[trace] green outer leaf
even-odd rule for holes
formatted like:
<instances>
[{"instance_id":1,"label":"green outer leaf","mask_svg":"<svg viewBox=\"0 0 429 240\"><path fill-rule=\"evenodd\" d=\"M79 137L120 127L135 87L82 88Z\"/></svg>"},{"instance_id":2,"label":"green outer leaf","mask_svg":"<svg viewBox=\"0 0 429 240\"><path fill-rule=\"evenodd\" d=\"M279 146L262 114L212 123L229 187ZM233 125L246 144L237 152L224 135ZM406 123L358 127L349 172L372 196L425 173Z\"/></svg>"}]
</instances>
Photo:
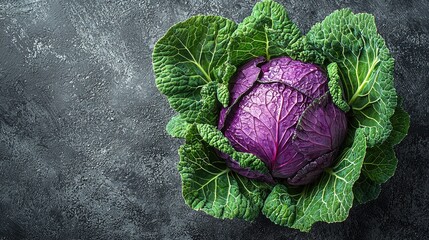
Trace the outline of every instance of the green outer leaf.
<instances>
[{"instance_id":1,"label":"green outer leaf","mask_svg":"<svg viewBox=\"0 0 429 240\"><path fill-rule=\"evenodd\" d=\"M344 149L338 160L336 165L331 169L326 169L320 181L312 185L306 185L299 194L290 195L285 187L275 187L268 197L262 210L263 214L277 224L283 225L298 229L302 231L309 231L315 222L322 221L330 223L344 221L347 217L350 209L353 203L353 195L352 188L355 181L359 178L360 172L365 154L366 144L365 137L361 129L357 129L355 135L353 145L349 148Z\"/></svg>"},{"instance_id":2,"label":"green outer leaf","mask_svg":"<svg viewBox=\"0 0 429 240\"><path fill-rule=\"evenodd\" d=\"M211 82L221 82L217 75L219 68L227 61L227 47L232 33L236 27L236 23L223 17L215 16L196 16L190 18L171 27L168 31L155 45L153 55L153 66L156 78L156 84L161 93L166 95L170 104L176 111L180 113L183 119L191 123L198 119L198 114L204 106L211 110L213 106L207 106L207 102L213 102L210 100L206 101L201 93L205 85Z\"/></svg>"},{"instance_id":3,"label":"green outer leaf","mask_svg":"<svg viewBox=\"0 0 429 240\"><path fill-rule=\"evenodd\" d=\"M166 129L167 133L173 137L180 138L185 138L186 136L187 131L190 125L190 124L185 121L180 115L177 115L173 117L172 118L168 123L166 127Z\"/></svg>"},{"instance_id":4,"label":"green outer leaf","mask_svg":"<svg viewBox=\"0 0 429 240\"><path fill-rule=\"evenodd\" d=\"M230 144L227 138L223 136L222 132L221 132L214 126L206 124L198 124L197 126L196 124L199 133L203 140L209 145L227 154L231 155L235 151L233 147Z\"/></svg>"},{"instance_id":5,"label":"green outer leaf","mask_svg":"<svg viewBox=\"0 0 429 240\"><path fill-rule=\"evenodd\" d=\"M263 56L268 60L272 57L284 55L286 54L286 50L300 37L300 31L296 25L289 20L287 13L282 5L270 0L263 0L254 6L251 16L244 19L242 23L239 24L237 30L232 34L231 41L228 47L230 60L233 65L238 66L256 57Z\"/></svg>"},{"instance_id":6,"label":"green outer leaf","mask_svg":"<svg viewBox=\"0 0 429 240\"><path fill-rule=\"evenodd\" d=\"M373 200L377 198L378 198L379 195L381 191L381 186L366 177L365 174L361 174L360 178L356 181L353 187L353 191L355 204L362 204Z\"/></svg>"},{"instance_id":7,"label":"green outer leaf","mask_svg":"<svg viewBox=\"0 0 429 240\"><path fill-rule=\"evenodd\" d=\"M391 121L393 125L393 129L390 136L386 140L385 142L381 144L368 149L366 158L363 165L362 172L371 180L376 183L382 183L386 182L389 178L393 176L395 172L397 164L397 159L394 151L393 146L399 143L406 135L408 131L409 125L409 117L407 113L399 106L396 107L395 114L391 117Z\"/></svg>"},{"instance_id":8,"label":"green outer leaf","mask_svg":"<svg viewBox=\"0 0 429 240\"><path fill-rule=\"evenodd\" d=\"M257 181L253 181L236 174L227 167L223 159L218 158L216 154L206 145L202 143L184 144L179 150L180 160L178 167L182 180L182 193L187 205L196 210L201 210L215 217L224 219L241 218L247 220L253 220L258 216L263 203L270 188L268 184Z\"/></svg>"},{"instance_id":9,"label":"green outer leaf","mask_svg":"<svg viewBox=\"0 0 429 240\"><path fill-rule=\"evenodd\" d=\"M217 125L219 110L217 99L217 83L215 82L210 82L202 87L201 93L202 99L202 104L201 108L198 113L195 122L200 123L206 123L214 125Z\"/></svg>"},{"instance_id":10,"label":"green outer leaf","mask_svg":"<svg viewBox=\"0 0 429 240\"><path fill-rule=\"evenodd\" d=\"M242 168L249 168L252 170L258 171L262 173L269 173L268 169L263 161L259 159L255 156L249 153L239 152L234 149L231 145L228 139L214 126L207 124L198 124L197 128L200 135L205 142L211 146L226 154L230 155L234 160L238 161Z\"/></svg>"},{"instance_id":11,"label":"green outer leaf","mask_svg":"<svg viewBox=\"0 0 429 240\"><path fill-rule=\"evenodd\" d=\"M202 98L201 102L202 104L201 110L197 113L195 117L194 122L200 123L217 124L218 114L218 106L216 98L217 90L217 86L215 82L210 82L202 87L201 94ZM166 127L167 132L173 137L182 138L186 138L188 132L191 124L185 120L181 113L172 118L169 122ZM198 132L195 133L198 134Z\"/></svg>"},{"instance_id":12,"label":"green outer leaf","mask_svg":"<svg viewBox=\"0 0 429 240\"><path fill-rule=\"evenodd\" d=\"M277 184L273 189L266 199L262 211L262 213L273 222L279 225L284 226L291 226L295 223L296 212L297 208L295 199L291 197L286 186L281 184Z\"/></svg>"},{"instance_id":13,"label":"green outer leaf","mask_svg":"<svg viewBox=\"0 0 429 240\"><path fill-rule=\"evenodd\" d=\"M196 124L190 124L190 125L186 134L185 138L186 144L190 144L191 145L196 143L200 143L203 141L200 135L199 134Z\"/></svg>"},{"instance_id":14,"label":"green outer leaf","mask_svg":"<svg viewBox=\"0 0 429 240\"><path fill-rule=\"evenodd\" d=\"M229 91L228 86L229 88L229 82L236 70L236 67L227 62L226 62L220 66L217 70L217 79L219 83L218 85L217 92L217 97L218 101L222 104L223 107L227 107L229 103Z\"/></svg>"},{"instance_id":15,"label":"green outer leaf","mask_svg":"<svg viewBox=\"0 0 429 240\"><path fill-rule=\"evenodd\" d=\"M330 93L332 97L332 100L336 106L345 112L347 112L351 109L347 103L343 98L343 93L340 84L340 78L338 72L338 67L337 63L334 62L329 64L327 68L329 79L328 85Z\"/></svg>"},{"instance_id":16,"label":"green outer leaf","mask_svg":"<svg viewBox=\"0 0 429 240\"><path fill-rule=\"evenodd\" d=\"M222 84L228 85L230 79L233 75L235 72L237 68L233 65L232 65L228 62L224 62L223 64L216 69L216 79L217 79L219 83L224 83Z\"/></svg>"},{"instance_id":17,"label":"green outer leaf","mask_svg":"<svg viewBox=\"0 0 429 240\"><path fill-rule=\"evenodd\" d=\"M392 128L389 119L393 115L397 100L396 93L393 82L393 74L394 60L391 56L382 37L377 32L373 16L368 14L354 14L348 9L336 10L321 22L313 26L306 36L309 44L313 45L313 49L318 50L327 57L330 62L336 62L338 65L343 88L348 105L352 108L353 116L350 120L352 128L363 128L369 148L383 142L389 135Z\"/></svg>"},{"instance_id":18,"label":"green outer leaf","mask_svg":"<svg viewBox=\"0 0 429 240\"><path fill-rule=\"evenodd\" d=\"M286 55L296 60L322 65L324 65L326 58L324 55L317 51L313 49L311 45L308 42L308 40L306 36L301 36L297 41L290 45L290 46L286 51Z\"/></svg>"},{"instance_id":19,"label":"green outer leaf","mask_svg":"<svg viewBox=\"0 0 429 240\"><path fill-rule=\"evenodd\" d=\"M395 108L395 112L391 119L390 118L393 128L390 135L386 141L388 143L392 145L393 146L399 144L405 137L408 133L409 128L410 124L410 117L408 113L404 111L404 109L399 105Z\"/></svg>"},{"instance_id":20,"label":"green outer leaf","mask_svg":"<svg viewBox=\"0 0 429 240\"><path fill-rule=\"evenodd\" d=\"M228 86L224 84L218 84L217 93L217 98L219 101L223 106L224 107L228 107L229 99L229 93Z\"/></svg>"},{"instance_id":21,"label":"green outer leaf","mask_svg":"<svg viewBox=\"0 0 429 240\"><path fill-rule=\"evenodd\" d=\"M367 155L364 162L362 170L363 174L367 177L374 182L379 184L385 182L394 175L398 161L396 157L393 149L391 145L383 143L383 144L367 149Z\"/></svg>"},{"instance_id":22,"label":"green outer leaf","mask_svg":"<svg viewBox=\"0 0 429 240\"><path fill-rule=\"evenodd\" d=\"M386 140L385 142L372 148L367 149L367 155L363 164L361 177L355 185L353 190L357 198L357 203L363 203L377 198L380 191L380 183L386 182L389 178L393 176L396 169L397 159L395 155L393 146L399 143L407 134L410 122L409 115L398 105L393 116L390 118L393 128L390 136Z\"/></svg>"}]
</instances>

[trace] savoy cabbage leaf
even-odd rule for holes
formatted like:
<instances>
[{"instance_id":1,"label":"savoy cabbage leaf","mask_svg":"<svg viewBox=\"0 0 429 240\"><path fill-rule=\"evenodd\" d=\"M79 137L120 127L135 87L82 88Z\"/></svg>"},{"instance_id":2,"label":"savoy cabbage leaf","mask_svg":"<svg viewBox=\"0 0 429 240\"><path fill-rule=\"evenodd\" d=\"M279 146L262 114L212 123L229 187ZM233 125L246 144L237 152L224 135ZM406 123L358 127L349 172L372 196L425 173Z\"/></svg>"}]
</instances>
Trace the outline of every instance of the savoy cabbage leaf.
<instances>
[{"instance_id":1,"label":"savoy cabbage leaf","mask_svg":"<svg viewBox=\"0 0 429 240\"><path fill-rule=\"evenodd\" d=\"M256 3L250 16L244 19L242 23L239 24L236 31L232 34L230 43L228 47L228 51L230 62L234 65L238 66L251 59L258 57L263 56L267 59L277 56L285 55L287 50L292 44L298 40L301 35L300 31L296 25L290 20L286 11L282 5L270 0L263 0L263 1Z\"/></svg>"},{"instance_id":2,"label":"savoy cabbage leaf","mask_svg":"<svg viewBox=\"0 0 429 240\"><path fill-rule=\"evenodd\" d=\"M218 157L211 147L201 141L193 144L186 144L179 149L180 161L178 166L179 172L182 178L182 193L186 203L192 208L196 210L201 210L213 216L220 218L241 218L247 220L253 220L258 216L263 205L266 196L271 187L266 183L249 179L234 172L226 165L224 160Z\"/></svg>"},{"instance_id":3,"label":"savoy cabbage leaf","mask_svg":"<svg viewBox=\"0 0 429 240\"><path fill-rule=\"evenodd\" d=\"M161 93L166 95L172 108L181 114L182 119L189 122L194 122L198 118L204 118L203 114L199 114L201 110L207 109L211 113L215 113L212 108L214 99L210 97L212 92L216 93L217 82L222 83L223 79L220 79L219 72L227 58L227 48L232 34L236 27L236 23L223 17L213 16L195 16L170 28L168 32L156 43L153 54L153 65L156 78L156 84ZM201 96L203 91L207 92L208 97ZM204 87L213 82L214 86Z\"/></svg>"},{"instance_id":4,"label":"savoy cabbage leaf","mask_svg":"<svg viewBox=\"0 0 429 240\"><path fill-rule=\"evenodd\" d=\"M338 70L338 66L337 63L333 62L334 63L330 63L327 67L327 71L329 76L329 80L328 84L330 93L332 97L333 101L337 106L337 107L346 112L350 111L350 107L344 99L343 92L340 83L340 78Z\"/></svg>"},{"instance_id":5,"label":"savoy cabbage leaf","mask_svg":"<svg viewBox=\"0 0 429 240\"><path fill-rule=\"evenodd\" d=\"M314 25L306 36L308 43L310 44L330 61L338 64L338 70L345 95L346 101L350 107L353 115L350 119L350 125L355 128L363 128L369 147L372 147L383 142L389 135L392 128L389 118L393 115L397 100L396 92L393 82L393 74L394 60L391 56L383 38L378 34L373 16L366 13L354 14L348 9L342 9L334 12L321 22Z\"/></svg>"},{"instance_id":6,"label":"savoy cabbage leaf","mask_svg":"<svg viewBox=\"0 0 429 240\"><path fill-rule=\"evenodd\" d=\"M380 191L380 184L386 182L395 172L397 163L397 159L394 150L394 146L400 142L407 134L410 122L409 115L398 105L395 110L395 114L391 117L392 127L392 131L389 137L381 144L367 149L367 154L364 161L362 169L362 175L355 185L353 191L357 197L357 203L364 203L377 198Z\"/></svg>"}]
</instances>

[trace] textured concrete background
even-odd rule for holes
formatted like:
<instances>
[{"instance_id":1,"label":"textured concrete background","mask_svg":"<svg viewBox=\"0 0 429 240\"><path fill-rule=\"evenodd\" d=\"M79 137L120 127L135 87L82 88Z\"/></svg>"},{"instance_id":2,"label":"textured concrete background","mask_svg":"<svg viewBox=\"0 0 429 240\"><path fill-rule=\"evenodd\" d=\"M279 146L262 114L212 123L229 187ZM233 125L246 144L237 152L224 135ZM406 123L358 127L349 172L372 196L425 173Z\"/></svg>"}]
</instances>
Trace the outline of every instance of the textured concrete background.
<instances>
[{"instance_id":1,"label":"textured concrete background","mask_svg":"<svg viewBox=\"0 0 429 240\"><path fill-rule=\"evenodd\" d=\"M182 142L166 135L164 127L173 112L155 87L151 61L151 54L155 41L163 35L170 26L195 14L213 14L225 16L238 22L248 16L255 1L233 1L227 0L205 1L150 1L146 0L112 1L86 1L2 0L0 4L0 239L302 239L426 239L429 228L429 170L428 137L429 7L427 0L405 1L304 1L296 0L280 1L286 6L292 18L304 32L335 9L349 7L356 12L368 12L375 15L380 34L384 37L396 60L395 74L398 93L404 98L405 109L411 114L412 122L409 136L397 148L399 163L396 175L385 185L378 200L352 209L347 222L334 224L317 223L308 235L274 225L262 216L252 223L239 220L219 220L192 210L186 206L181 196L180 178L176 168L178 160L177 149Z\"/></svg>"}]
</instances>

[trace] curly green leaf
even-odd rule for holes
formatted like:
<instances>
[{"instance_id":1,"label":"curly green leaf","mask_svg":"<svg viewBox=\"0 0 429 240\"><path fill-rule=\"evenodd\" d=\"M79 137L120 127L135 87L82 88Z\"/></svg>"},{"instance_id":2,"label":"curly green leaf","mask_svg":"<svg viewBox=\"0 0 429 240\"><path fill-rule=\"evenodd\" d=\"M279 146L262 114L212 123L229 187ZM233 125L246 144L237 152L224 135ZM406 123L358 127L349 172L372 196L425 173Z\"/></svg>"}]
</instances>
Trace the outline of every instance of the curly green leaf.
<instances>
[{"instance_id":1,"label":"curly green leaf","mask_svg":"<svg viewBox=\"0 0 429 240\"><path fill-rule=\"evenodd\" d=\"M330 93L332 97L332 100L336 106L345 112L347 112L351 109L347 103L343 98L343 92L340 83L340 78L338 72L338 67L337 63L333 62L333 63L329 64L327 68L329 79L328 85Z\"/></svg>"},{"instance_id":2,"label":"curly green leaf","mask_svg":"<svg viewBox=\"0 0 429 240\"><path fill-rule=\"evenodd\" d=\"M289 18L283 6L271 0L263 0L255 5L250 16L244 19L242 23L239 24L237 29L231 37L231 41L228 47L229 59L233 65L238 66L256 57L263 56L268 60L272 57L284 55L286 54L286 50L301 36L300 31L294 23Z\"/></svg>"},{"instance_id":3,"label":"curly green leaf","mask_svg":"<svg viewBox=\"0 0 429 240\"><path fill-rule=\"evenodd\" d=\"M382 37L377 32L373 16L368 14L354 14L348 9L344 9L335 11L321 22L313 26L306 36L308 43L312 45L314 49L320 52L331 62L337 63L342 86L347 104L351 107L353 115L350 119L350 123L353 128L363 128L369 148L383 142L389 135L392 128L389 118L393 115L396 105L397 97L393 82L393 69L394 61L389 52Z\"/></svg>"},{"instance_id":4,"label":"curly green leaf","mask_svg":"<svg viewBox=\"0 0 429 240\"><path fill-rule=\"evenodd\" d=\"M156 84L161 93L166 95L170 104L176 111L180 113L183 119L191 123L195 121L201 109L206 106L210 109L214 106L207 106L207 102L212 101L204 98L201 93L203 87L211 82L220 82L217 74L219 68L227 61L227 48L232 34L236 28L236 23L223 17L215 16L196 16L172 26L165 35L156 43L153 53L153 66L156 78Z\"/></svg>"},{"instance_id":5,"label":"curly green leaf","mask_svg":"<svg viewBox=\"0 0 429 240\"><path fill-rule=\"evenodd\" d=\"M230 170L226 165L224 160L219 158L208 146L202 143L194 143L192 144L186 144L179 149L180 160L178 168L182 179L182 193L187 205L196 210L201 210L208 214L218 218L224 219L241 218L247 220L253 220L258 216L262 207L270 186L264 183L258 181L254 181L241 176Z\"/></svg>"}]
</instances>

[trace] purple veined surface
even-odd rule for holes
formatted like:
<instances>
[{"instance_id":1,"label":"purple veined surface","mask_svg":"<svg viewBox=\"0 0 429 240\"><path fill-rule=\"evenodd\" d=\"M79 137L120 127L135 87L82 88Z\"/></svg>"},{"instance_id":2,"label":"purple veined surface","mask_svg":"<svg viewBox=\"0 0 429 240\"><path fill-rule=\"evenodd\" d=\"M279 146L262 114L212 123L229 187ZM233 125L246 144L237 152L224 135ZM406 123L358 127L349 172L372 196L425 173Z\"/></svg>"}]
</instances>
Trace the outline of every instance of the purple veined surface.
<instances>
[{"instance_id":1,"label":"purple veined surface","mask_svg":"<svg viewBox=\"0 0 429 240\"><path fill-rule=\"evenodd\" d=\"M229 140L236 150L253 154L262 160L270 170L272 177L277 178L286 178L290 184L297 185L307 184L319 176L325 167L331 165L345 136L347 125L346 115L335 106L327 92L327 77L324 71L316 65L293 60L287 57L279 57L266 62L264 58L256 58L239 68L232 82L231 91L231 105L221 110L218 127ZM229 164L234 171L250 178L256 178L251 173L240 170L238 164Z\"/></svg>"}]
</instances>

